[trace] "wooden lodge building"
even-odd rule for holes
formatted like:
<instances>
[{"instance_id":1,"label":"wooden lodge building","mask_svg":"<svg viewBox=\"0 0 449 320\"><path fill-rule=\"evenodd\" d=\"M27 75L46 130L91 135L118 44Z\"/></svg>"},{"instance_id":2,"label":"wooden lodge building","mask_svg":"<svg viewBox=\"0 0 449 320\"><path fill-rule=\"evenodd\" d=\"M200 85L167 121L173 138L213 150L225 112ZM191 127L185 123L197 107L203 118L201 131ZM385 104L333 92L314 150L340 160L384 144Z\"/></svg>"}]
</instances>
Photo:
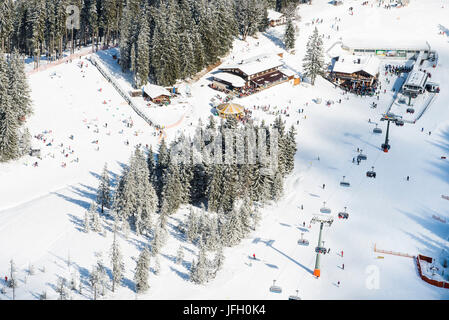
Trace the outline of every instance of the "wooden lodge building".
<instances>
[{"instance_id":1,"label":"wooden lodge building","mask_svg":"<svg viewBox=\"0 0 449 320\"><path fill-rule=\"evenodd\" d=\"M285 15L279 12L269 9L267 10L268 16L269 24L272 28L273 27L286 24L287 23L287 19Z\"/></svg>"},{"instance_id":2,"label":"wooden lodge building","mask_svg":"<svg viewBox=\"0 0 449 320\"><path fill-rule=\"evenodd\" d=\"M283 70L284 64L280 55L263 55L244 60L236 64L227 65L219 68L219 71L213 75L213 82L210 87L242 93L253 90L260 90L266 88L285 82L294 78L294 74L289 74Z\"/></svg>"},{"instance_id":3,"label":"wooden lodge building","mask_svg":"<svg viewBox=\"0 0 449 320\"><path fill-rule=\"evenodd\" d=\"M333 59L331 70L328 75L329 80L335 84L352 92L355 92L363 94L371 94L376 90L379 75L380 59L374 56L361 56L350 55L346 56L341 56Z\"/></svg>"},{"instance_id":4,"label":"wooden lodge building","mask_svg":"<svg viewBox=\"0 0 449 320\"><path fill-rule=\"evenodd\" d=\"M148 84L143 87L143 96L144 98L148 97L153 103L160 104L169 104L171 96L170 92L163 87L152 84Z\"/></svg>"}]
</instances>

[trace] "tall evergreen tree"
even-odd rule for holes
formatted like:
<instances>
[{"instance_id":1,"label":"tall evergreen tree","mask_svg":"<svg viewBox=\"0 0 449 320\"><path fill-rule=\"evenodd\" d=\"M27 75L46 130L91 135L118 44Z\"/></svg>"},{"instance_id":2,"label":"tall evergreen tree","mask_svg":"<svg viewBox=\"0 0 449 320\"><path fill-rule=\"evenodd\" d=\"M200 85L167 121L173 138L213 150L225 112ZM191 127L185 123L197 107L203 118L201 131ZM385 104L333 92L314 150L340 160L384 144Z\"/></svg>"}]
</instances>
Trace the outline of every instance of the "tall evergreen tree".
<instances>
[{"instance_id":1,"label":"tall evergreen tree","mask_svg":"<svg viewBox=\"0 0 449 320\"><path fill-rule=\"evenodd\" d=\"M294 49L295 47L295 40L296 42L295 35L295 29L293 24L292 19L288 19L284 36L284 44L286 49L289 50Z\"/></svg>"},{"instance_id":2,"label":"tall evergreen tree","mask_svg":"<svg viewBox=\"0 0 449 320\"><path fill-rule=\"evenodd\" d=\"M107 164L105 163L102 174L100 179L100 183L99 187L97 191L97 202L101 207L101 213L104 213L104 208L110 208L111 198L110 182L109 175L107 167Z\"/></svg>"},{"instance_id":3,"label":"tall evergreen tree","mask_svg":"<svg viewBox=\"0 0 449 320\"><path fill-rule=\"evenodd\" d=\"M148 281L149 271L150 257L150 253L147 247L145 247L140 254L136 266L134 278L136 290L137 293L142 293L148 290L149 286Z\"/></svg>"},{"instance_id":4,"label":"tall evergreen tree","mask_svg":"<svg viewBox=\"0 0 449 320\"><path fill-rule=\"evenodd\" d=\"M304 58L303 63L304 75L310 78L313 86L314 85L316 77L323 74L324 66L323 40L319 33L317 28L315 27L313 33L309 38L306 49L306 54Z\"/></svg>"},{"instance_id":5,"label":"tall evergreen tree","mask_svg":"<svg viewBox=\"0 0 449 320\"><path fill-rule=\"evenodd\" d=\"M117 238L117 226L115 226L114 232L114 236L110 254L112 267L112 290L114 293L115 289L115 285L120 283L123 278L124 269L123 257L121 253L119 244Z\"/></svg>"}]
</instances>

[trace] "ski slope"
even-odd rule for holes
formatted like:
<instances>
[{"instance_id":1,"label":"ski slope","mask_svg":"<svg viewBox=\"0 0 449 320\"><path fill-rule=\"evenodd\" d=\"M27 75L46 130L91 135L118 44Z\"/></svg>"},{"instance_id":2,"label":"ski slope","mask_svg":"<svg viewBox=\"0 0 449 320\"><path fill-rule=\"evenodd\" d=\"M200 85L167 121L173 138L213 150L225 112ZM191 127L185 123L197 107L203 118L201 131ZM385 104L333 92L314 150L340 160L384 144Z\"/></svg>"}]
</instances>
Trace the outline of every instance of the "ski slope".
<instances>
[{"instance_id":1,"label":"ski slope","mask_svg":"<svg viewBox=\"0 0 449 320\"><path fill-rule=\"evenodd\" d=\"M313 5L300 6L299 34L294 55L286 53L281 43L284 27L277 27L244 42L236 39L234 49L225 59L243 59L261 54L284 52L284 61L293 70L300 73L307 39L313 30L312 19L324 19L317 27L324 36L325 50L341 38L361 36L375 40L384 36L399 42L415 37L427 40L439 55L438 67L432 71L432 79L440 83L441 91L431 106L416 123L390 127L390 153L384 153L379 149L385 137L371 133L375 122L385 131L386 123L378 121L392 100L393 93L390 89L378 99L346 95L322 78L318 78L314 87L304 84L293 88L288 82L236 102L253 110L253 118L271 122L276 116L252 107L270 105L270 110L288 110L287 125L299 123L294 173L286 181L284 198L262 209L263 218L258 230L236 247L225 249L226 261L216 279L206 285L198 286L188 281L190 263L197 253L197 247L183 241L175 226L187 216L188 208L183 208L169 220L169 239L160 256L161 271L159 275L150 274L150 289L146 294L135 296L132 279L137 257L146 240L133 234L127 239L119 237L126 268L124 283L115 293L108 291L104 299L286 299L298 290L302 299L449 299L449 290L430 286L419 278L415 262L409 258L385 255L373 252L374 244L383 249L437 257L448 244L448 225L431 218L434 214L449 220L449 202L440 196L448 193L449 162L440 156L449 156L449 37L439 34L442 25L448 29L449 3L444 0L411 1L408 7L388 10L347 0L343 6L334 7L324 0L315 0ZM33 138L33 146L42 149L43 159L33 168L36 158L26 157L18 161L0 165L0 286L4 286L3 277L8 274L9 261L12 257L17 265L19 281L16 299L36 299L44 289L50 299L57 299L55 287L58 276L68 277L74 271L80 273L84 284L82 294L73 293L73 299L92 299L88 284L89 272L101 253L108 268L112 238L110 220L102 219L107 236L83 232L84 213L95 196L99 175L106 161L115 183L136 144L151 145L157 150L158 137L155 130L138 117L115 90L91 64L81 69L78 64L81 59L29 75L35 114L27 120L32 136L43 134L47 142ZM191 110L188 118L178 122L181 112L164 112L163 108L148 110L157 114L157 123L178 124L165 130L169 141L179 132L193 130L198 118L206 119L211 113L210 99L218 92L207 87L209 73L191 86L192 97L188 100ZM330 253L321 257L321 277L317 279L312 276L319 225L309 225L311 217L323 206L324 200L335 218L331 227L324 227L323 238ZM173 260L180 245L185 247L184 264L176 265ZM369 158L358 165L351 160L357 156L357 147ZM280 295L268 292L273 280L284 290ZM302 232L310 242L310 247L297 246ZM347 221L335 217L346 205L349 216ZM374 165L377 179L369 179L364 175ZM36 269L36 274L25 279L30 262ZM378 276L379 287L373 289L369 284L373 276ZM344 175L351 185L348 189L338 185ZM0 299L11 299L12 293L9 288ZM340 18L339 31L332 27L336 17ZM312 101L318 97L324 100L320 105ZM375 110L369 107L373 101L379 104ZM132 129L125 124L131 117L133 124ZM354 16L347 13L350 6L354 7ZM324 102L329 100L336 102L329 107ZM248 259L254 252L259 260ZM127 77L116 75L125 83Z\"/></svg>"}]
</instances>

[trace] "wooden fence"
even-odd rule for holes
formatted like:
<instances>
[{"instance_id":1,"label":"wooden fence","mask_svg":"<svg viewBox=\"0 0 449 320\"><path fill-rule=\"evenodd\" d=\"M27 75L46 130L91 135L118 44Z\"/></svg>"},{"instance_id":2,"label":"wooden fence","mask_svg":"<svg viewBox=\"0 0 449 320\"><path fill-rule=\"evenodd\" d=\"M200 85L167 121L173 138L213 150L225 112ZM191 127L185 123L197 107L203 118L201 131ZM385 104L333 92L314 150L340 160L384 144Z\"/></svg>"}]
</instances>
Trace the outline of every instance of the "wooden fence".
<instances>
[{"instance_id":1,"label":"wooden fence","mask_svg":"<svg viewBox=\"0 0 449 320\"><path fill-rule=\"evenodd\" d=\"M425 261L429 263L432 263L433 259L430 257L425 256L421 255L416 256L416 261L419 274L422 280L432 285L437 287L449 289L449 283L445 281L437 281L429 278L422 273L420 262L421 260Z\"/></svg>"},{"instance_id":2,"label":"wooden fence","mask_svg":"<svg viewBox=\"0 0 449 320\"><path fill-rule=\"evenodd\" d=\"M106 71L97 60L95 57L91 56L89 60L112 85L116 90L133 109L135 112L151 126L158 128L159 126L154 123L141 111L139 107L137 107L131 99L130 95L126 93L126 92L117 82L117 81L110 76L109 72Z\"/></svg>"},{"instance_id":3,"label":"wooden fence","mask_svg":"<svg viewBox=\"0 0 449 320\"><path fill-rule=\"evenodd\" d=\"M377 248L376 244L374 244L374 252L380 253L393 255L398 256L412 258L414 258L414 256L406 253L396 252L392 251L382 250Z\"/></svg>"}]
</instances>

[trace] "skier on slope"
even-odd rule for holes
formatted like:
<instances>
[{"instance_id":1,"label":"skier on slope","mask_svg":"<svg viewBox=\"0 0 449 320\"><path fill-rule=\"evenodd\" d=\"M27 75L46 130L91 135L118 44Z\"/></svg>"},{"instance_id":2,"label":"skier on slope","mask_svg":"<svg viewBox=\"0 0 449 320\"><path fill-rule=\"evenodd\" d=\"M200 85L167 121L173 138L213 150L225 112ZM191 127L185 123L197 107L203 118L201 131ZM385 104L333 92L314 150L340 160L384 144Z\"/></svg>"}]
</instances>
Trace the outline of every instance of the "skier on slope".
<instances>
[{"instance_id":1,"label":"skier on slope","mask_svg":"<svg viewBox=\"0 0 449 320\"><path fill-rule=\"evenodd\" d=\"M342 258L344 253L342 249L341 254Z\"/></svg>"}]
</instances>

